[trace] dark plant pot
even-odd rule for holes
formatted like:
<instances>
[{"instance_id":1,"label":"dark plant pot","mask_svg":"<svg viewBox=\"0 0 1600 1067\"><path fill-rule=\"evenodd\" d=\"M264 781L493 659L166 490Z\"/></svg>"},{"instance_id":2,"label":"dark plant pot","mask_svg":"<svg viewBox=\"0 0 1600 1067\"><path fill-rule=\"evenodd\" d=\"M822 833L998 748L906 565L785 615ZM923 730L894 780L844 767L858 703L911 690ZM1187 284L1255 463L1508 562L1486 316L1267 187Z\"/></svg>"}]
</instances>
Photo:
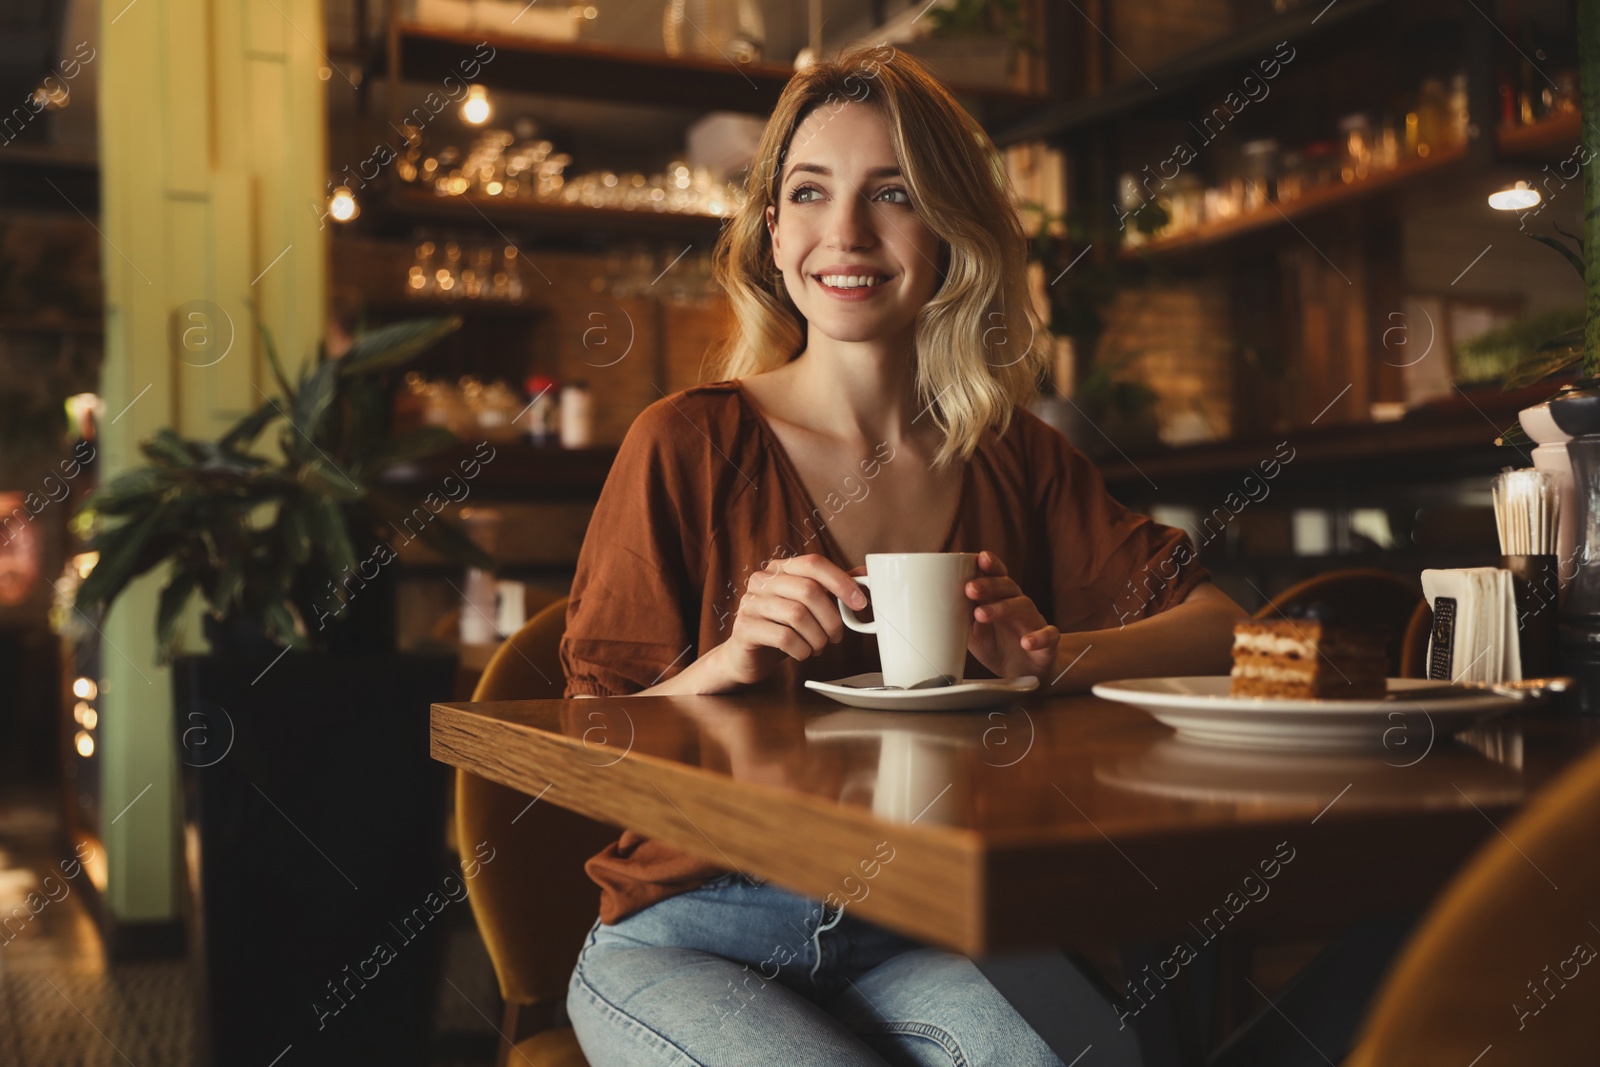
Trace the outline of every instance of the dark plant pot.
<instances>
[{"instance_id":1,"label":"dark plant pot","mask_svg":"<svg viewBox=\"0 0 1600 1067\"><path fill-rule=\"evenodd\" d=\"M336 655L377 655L394 653L394 621L397 616L395 581L362 582L359 589L354 582L338 596L324 588L320 591L307 587L296 590L296 595L310 639L317 648ZM244 657L275 656L280 649L253 620L236 616L217 619L208 614L203 616L204 635L213 652ZM315 609L323 607L322 615Z\"/></svg>"},{"instance_id":2,"label":"dark plant pot","mask_svg":"<svg viewBox=\"0 0 1600 1067\"><path fill-rule=\"evenodd\" d=\"M1600 434L1600 390L1585 389L1568 391L1549 401L1549 411L1553 420L1562 431L1574 437Z\"/></svg>"},{"instance_id":3,"label":"dark plant pot","mask_svg":"<svg viewBox=\"0 0 1600 1067\"><path fill-rule=\"evenodd\" d=\"M455 663L450 656L333 656L287 652L280 658L221 654L181 657L174 663L177 737L183 773L190 949L200 980L196 1062L221 1067L262 1067L290 1048L295 1065L379 1063L423 1066L427 1063L448 909L465 908L458 871L446 861L443 845L447 768L429 757L429 704L450 697Z\"/></svg>"}]
</instances>

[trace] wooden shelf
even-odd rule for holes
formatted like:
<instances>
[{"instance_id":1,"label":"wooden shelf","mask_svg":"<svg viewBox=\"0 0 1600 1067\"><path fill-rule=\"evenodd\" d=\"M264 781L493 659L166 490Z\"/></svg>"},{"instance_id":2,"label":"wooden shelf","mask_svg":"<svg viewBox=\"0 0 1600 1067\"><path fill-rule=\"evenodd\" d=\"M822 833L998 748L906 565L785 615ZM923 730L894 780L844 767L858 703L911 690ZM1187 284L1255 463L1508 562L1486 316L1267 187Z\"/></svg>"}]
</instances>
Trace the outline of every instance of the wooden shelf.
<instances>
[{"instance_id":1,"label":"wooden shelf","mask_svg":"<svg viewBox=\"0 0 1600 1067\"><path fill-rule=\"evenodd\" d=\"M549 232L582 233L611 230L651 236L672 234L714 241L725 219L716 216L596 207L480 195L441 196L416 187L398 187L386 201L390 212L408 219L533 228Z\"/></svg>"},{"instance_id":2,"label":"wooden shelf","mask_svg":"<svg viewBox=\"0 0 1600 1067\"><path fill-rule=\"evenodd\" d=\"M474 499L498 501L596 500L618 451L614 445L569 450L558 445L535 446L524 441L492 443L495 453L492 462L485 462L473 485ZM459 471L458 461L474 457L472 447L462 446L421 462L397 465L386 472L380 484L390 488L419 488L435 490L445 477Z\"/></svg>"},{"instance_id":3,"label":"wooden shelf","mask_svg":"<svg viewBox=\"0 0 1600 1067\"><path fill-rule=\"evenodd\" d=\"M1286 203L1268 205L1176 235L1156 239L1138 246L1122 248L1122 258L1131 260L1203 249L1254 232L1291 223L1297 219L1378 194L1420 175L1433 173L1455 165L1466 158L1466 148L1462 146L1436 151L1428 157L1406 161L1394 169L1373 175L1356 183L1322 186Z\"/></svg>"},{"instance_id":4,"label":"wooden shelf","mask_svg":"<svg viewBox=\"0 0 1600 1067\"><path fill-rule=\"evenodd\" d=\"M514 302L502 300L468 299L449 300L436 297L400 297L371 302L365 305L369 310L404 316L418 315L435 316L459 315L465 318L484 318L526 320L548 315L550 309L524 297L522 301Z\"/></svg>"},{"instance_id":5,"label":"wooden shelf","mask_svg":"<svg viewBox=\"0 0 1600 1067\"><path fill-rule=\"evenodd\" d=\"M1581 115L1576 112L1568 112L1551 119L1528 125L1501 125L1496 132L1496 144L1500 155L1508 157L1563 157L1572 153L1583 139Z\"/></svg>"},{"instance_id":6,"label":"wooden shelf","mask_svg":"<svg viewBox=\"0 0 1600 1067\"><path fill-rule=\"evenodd\" d=\"M86 335L101 335L105 331L101 319L75 319L56 315L40 314L38 315L14 316L0 315L0 333L44 333Z\"/></svg>"},{"instance_id":7,"label":"wooden shelf","mask_svg":"<svg viewBox=\"0 0 1600 1067\"><path fill-rule=\"evenodd\" d=\"M765 62L742 64L696 56L671 57L663 51L479 34L401 22L394 30L399 67L405 80L437 83L450 74L459 75L461 62L478 58L478 50L484 43L494 50L494 59L479 63L481 71L476 81L491 89L625 103L769 115L794 72L790 65ZM985 122L1013 121L1042 104L1044 97L1015 91L950 86L952 93L976 104L976 117Z\"/></svg>"},{"instance_id":8,"label":"wooden shelf","mask_svg":"<svg viewBox=\"0 0 1600 1067\"><path fill-rule=\"evenodd\" d=\"M1460 392L1410 411L1404 419L1391 422L1361 422L1292 428L1269 436L1233 439L1097 461L1097 465L1113 494L1135 500L1161 500L1178 495L1210 498L1221 488L1231 490L1264 459L1272 457L1279 442L1287 441L1294 450L1294 460L1285 466L1302 478L1313 471L1325 496L1332 480L1345 477L1362 484L1432 482L1491 474L1504 466L1527 467L1532 446L1495 446L1497 434L1517 422L1517 412L1552 397L1560 384L1541 383L1511 392L1492 390Z\"/></svg>"},{"instance_id":9,"label":"wooden shelf","mask_svg":"<svg viewBox=\"0 0 1600 1067\"><path fill-rule=\"evenodd\" d=\"M1148 76L1125 81L1094 94L1047 107L1013 124L1000 127L993 138L1000 146L1051 138L1115 122L1137 112L1178 99L1198 84L1222 75L1233 75L1261 58L1271 56L1277 43L1288 40L1299 50L1308 38L1326 36L1392 4L1390 0L1341 0L1337 4L1308 3L1235 32L1147 72Z\"/></svg>"}]
</instances>

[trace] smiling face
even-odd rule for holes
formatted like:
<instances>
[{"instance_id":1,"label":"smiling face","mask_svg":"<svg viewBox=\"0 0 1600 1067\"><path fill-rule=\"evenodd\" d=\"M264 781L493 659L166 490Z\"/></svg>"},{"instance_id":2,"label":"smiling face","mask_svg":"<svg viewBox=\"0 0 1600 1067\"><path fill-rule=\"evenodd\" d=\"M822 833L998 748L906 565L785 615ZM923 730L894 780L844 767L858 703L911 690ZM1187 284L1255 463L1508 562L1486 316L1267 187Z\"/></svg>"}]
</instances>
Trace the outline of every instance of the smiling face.
<instances>
[{"instance_id":1,"label":"smiling face","mask_svg":"<svg viewBox=\"0 0 1600 1067\"><path fill-rule=\"evenodd\" d=\"M897 163L886 118L877 107L858 103L820 106L801 122L792 139L778 192L780 210L769 205L766 218L776 264L783 273L788 294L812 328L839 342L860 342L892 338L908 330L939 286L939 239L918 217Z\"/></svg>"}]
</instances>

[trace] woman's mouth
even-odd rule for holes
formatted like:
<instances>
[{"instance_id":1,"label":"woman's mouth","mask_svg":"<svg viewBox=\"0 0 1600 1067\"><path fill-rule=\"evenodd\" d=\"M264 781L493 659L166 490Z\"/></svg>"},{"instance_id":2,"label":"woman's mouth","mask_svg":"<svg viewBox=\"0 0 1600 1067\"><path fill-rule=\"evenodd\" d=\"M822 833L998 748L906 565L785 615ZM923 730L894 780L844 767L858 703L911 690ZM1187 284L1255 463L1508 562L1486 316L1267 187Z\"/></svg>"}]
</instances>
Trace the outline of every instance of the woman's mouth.
<instances>
[{"instance_id":1,"label":"woman's mouth","mask_svg":"<svg viewBox=\"0 0 1600 1067\"><path fill-rule=\"evenodd\" d=\"M833 297L844 300L864 300L882 291L891 276L881 275L849 275L827 274L814 276L821 287Z\"/></svg>"}]
</instances>

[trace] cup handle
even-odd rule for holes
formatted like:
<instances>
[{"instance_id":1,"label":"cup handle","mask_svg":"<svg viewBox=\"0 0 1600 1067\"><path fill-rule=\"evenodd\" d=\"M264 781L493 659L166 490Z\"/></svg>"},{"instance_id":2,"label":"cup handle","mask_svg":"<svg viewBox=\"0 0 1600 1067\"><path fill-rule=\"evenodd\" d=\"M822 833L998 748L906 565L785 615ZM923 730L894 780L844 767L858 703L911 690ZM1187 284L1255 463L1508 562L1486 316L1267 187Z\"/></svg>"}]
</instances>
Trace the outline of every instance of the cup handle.
<instances>
[{"instance_id":1,"label":"cup handle","mask_svg":"<svg viewBox=\"0 0 1600 1067\"><path fill-rule=\"evenodd\" d=\"M877 622L867 623L862 622L852 609L836 596L842 619L847 628L861 633L874 634L878 632ZM867 576L852 576L852 580L861 586L870 589Z\"/></svg>"}]
</instances>

